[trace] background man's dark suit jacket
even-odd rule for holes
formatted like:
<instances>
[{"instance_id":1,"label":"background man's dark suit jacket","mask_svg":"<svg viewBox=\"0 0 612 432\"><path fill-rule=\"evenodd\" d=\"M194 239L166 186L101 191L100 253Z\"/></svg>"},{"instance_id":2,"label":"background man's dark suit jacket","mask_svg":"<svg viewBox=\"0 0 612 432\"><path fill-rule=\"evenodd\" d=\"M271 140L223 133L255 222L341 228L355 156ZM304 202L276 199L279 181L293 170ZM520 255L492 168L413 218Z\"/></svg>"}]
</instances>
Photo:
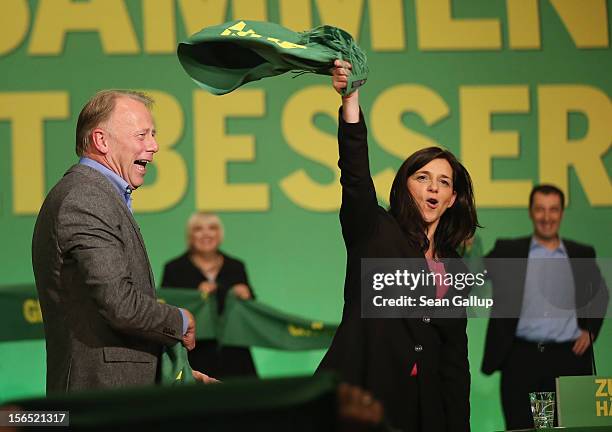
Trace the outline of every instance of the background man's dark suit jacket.
<instances>
[{"instance_id":1,"label":"background man's dark suit jacket","mask_svg":"<svg viewBox=\"0 0 612 432\"><path fill-rule=\"evenodd\" d=\"M504 305L504 317L507 311L513 311L516 317L520 315L523 299L526 274L526 267L531 237L525 237L516 239L501 239L497 241L492 251L487 255L486 266L493 284L494 308L492 312L492 317L499 313L495 305ZM597 295L598 300L595 306L599 310L591 310L591 316L604 316L607 308L608 294L605 284L600 284L601 277L595 261L595 251L592 247L569 240L563 239L569 258L583 258L571 264L576 289L575 298L577 307L585 306L591 298ZM501 369L510 351L515 335L519 318L498 318L489 320L482 369L483 373L490 374ZM603 322L603 318L596 318L578 317L578 325L581 329L591 331L596 339ZM500 258L510 258L504 262Z\"/></svg>"},{"instance_id":2,"label":"background man's dark suit jacket","mask_svg":"<svg viewBox=\"0 0 612 432\"><path fill-rule=\"evenodd\" d=\"M156 302L153 277L144 244L138 226L114 185L95 169L82 165L74 165L49 193L39 213L33 234L32 253L33 268L44 321L47 352L47 392L149 384L155 383L158 358L162 344L173 345L182 339L182 317L178 308Z\"/></svg>"}]
</instances>

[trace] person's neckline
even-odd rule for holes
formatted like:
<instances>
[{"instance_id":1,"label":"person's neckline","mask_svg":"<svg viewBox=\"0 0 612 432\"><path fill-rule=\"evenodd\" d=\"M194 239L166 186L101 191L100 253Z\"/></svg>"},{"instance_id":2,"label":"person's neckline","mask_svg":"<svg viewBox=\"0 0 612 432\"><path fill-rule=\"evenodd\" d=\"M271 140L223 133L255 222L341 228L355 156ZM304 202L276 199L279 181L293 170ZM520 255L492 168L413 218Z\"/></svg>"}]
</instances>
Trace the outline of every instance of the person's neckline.
<instances>
[{"instance_id":1,"label":"person's neckline","mask_svg":"<svg viewBox=\"0 0 612 432\"><path fill-rule=\"evenodd\" d=\"M562 241L560 237L561 236L557 236L554 241L548 241L544 239L542 239L538 237L534 234L532 237L533 242L551 252L558 250L562 245ZM554 244L554 247L550 245Z\"/></svg>"}]
</instances>

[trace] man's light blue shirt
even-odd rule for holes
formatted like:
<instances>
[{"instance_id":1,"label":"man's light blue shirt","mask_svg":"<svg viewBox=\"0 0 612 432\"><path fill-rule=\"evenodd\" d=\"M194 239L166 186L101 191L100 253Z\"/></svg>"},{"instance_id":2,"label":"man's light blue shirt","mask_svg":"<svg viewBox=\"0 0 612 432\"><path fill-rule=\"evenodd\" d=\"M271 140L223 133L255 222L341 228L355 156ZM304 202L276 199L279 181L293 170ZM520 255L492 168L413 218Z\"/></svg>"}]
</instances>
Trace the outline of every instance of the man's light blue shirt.
<instances>
[{"instance_id":1,"label":"man's light blue shirt","mask_svg":"<svg viewBox=\"0 0 612 432\"><path fill-rule=\"evenodd\" d=\"M127 181L105 166L96 161L85 157L80 157L79 164L88 166L98 171L106 177L117 189L119 194L132 213L132 207L131 205L132 201L131 194L132 190Z\"/></svg>"},{"instance_id":2,"label":"man's light blue shirt","mask_svg":"<svg viewBox=\"0 0 612 432\"><path fill-rule=\"evenodd\" d=\"M116 188L119 194L126 204L131 213L132 211L132 201L131 194L132 190L127 181L117 174L105 166L96 161L85 157L80 157L79 164L85 165L96 170L105 176ZM185 312L182 308L179 308L183 322L182 330L183 328L183 335L187 332L188 322Z\"/></svg>"},{"instance_id":3,"label":"man's light blue shirt","mask_svg":"<svg viewBox=\"0 0 612 432\"><path fill-rule=\"evenodd\" d=\"M569 258L563 242L554 250L550 250L539 243L532 237L529 251L522 308L516 332L518 337L535 342L568 342L577 339L581 333L577 323L575 304L575 285Z\"/></svg>"}]
</instances>

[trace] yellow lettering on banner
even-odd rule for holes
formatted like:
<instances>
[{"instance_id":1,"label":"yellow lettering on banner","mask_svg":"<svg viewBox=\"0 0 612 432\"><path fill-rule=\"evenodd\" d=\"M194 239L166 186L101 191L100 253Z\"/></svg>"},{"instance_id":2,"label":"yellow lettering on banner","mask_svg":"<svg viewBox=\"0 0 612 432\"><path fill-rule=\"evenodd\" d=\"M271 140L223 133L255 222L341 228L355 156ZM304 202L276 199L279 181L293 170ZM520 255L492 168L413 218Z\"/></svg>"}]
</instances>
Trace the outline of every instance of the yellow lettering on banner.
<instances>
[{"instance_id":1,"label":"yellow lettering on banner","mask_svg":"<svg viewBox=\"0 0 612 432\"><path fill-rule=\"evenodd\" d=\"M319 331L323 330L324 326L322 322L316 321L311 323L311 329L315 330L319 330Z\"/></svg>"},{"instance_id":2,"label":"yellow lettering on banner","mask_svg":"<svg viewBox=\"0 0 612 432\"><path fill-rule=\"evenodd\" d=\"M74 31L97 31L100 36L103 50L105 54L135 54L139 52L139 47L130 18L124 2L120 0L92 0L88 2L75 2L68 0L40 0L29 47L28 53L34 55L59 55L63 50L66 33Z\"/></svg>"},{"instance_id":3,"label":"yellow lettering on banner","mask_svg":"<svg viewBox=\"0 0 612 432\"><path fill-rule=\"evenodd\" d=\"M610 407L607 400L597 400L595 401L596 405L596 415L597 417L604 416L609 416Z\"/></svg>"},{"instance_id":4,"label":"yellow lettering on banner","mask_svg":"<svg viewBox=\"0 0 612 432\"><path fill-rule=\"evenodd\" d=\"M196 179L196 208L205 211L266 211L270 208L269 186L265 184L232 184L228 182L227 164L231 161L241 161L246 162L255 160L255 139L252 135L232 136L228 135L225 128L228 117L262 117L265 113L264 92L256 88L251 90L237 90L220 98L199 90L194 91L194 144L195 160L194 167Z\"/></svg>"},{"instance_id":5,"label":"yellow lettering on banner","mask_svg":"<svg viewBox=\"0 0 612 432\"><path fill-rule=\"evenodd\" d=\"M245 21L240 21L239 23L225 30L221 35L227 35L243 37L247 36L252 37L263 37L260 35L256 34L254 30L250 29L245 31L243 30L246 25ZM231 30L236 30L236 33L232 33Z\"/></svg>"},{"instance_id":6,"label":"yellow lettering on banner","mask_svg":"<svg viewBox=\"0 0 612 432\"><path fill-rule=\"evenodd\" d=\"M338 27L350 33L355 40L359 41L360 26L363 15L364 0L316 0L316 3L321 23Z\"/></svg>"},{"instance_id":7,"label":"yellow lettering on banner","mask_svg":"<svg viewBox=\"0 0 612 432\"><path fill-rule=\"evenodd\" d=\"M232 0L233 14L233 19L242 19L258 21L268 21L267 5L266 0Z\"/></svg>"},{"instance_id":8,"label":"yellow lettering on banner","mask_svg":"<svg viewBox=\"0 0 612 432\"><path fill-rule=\"evenodd\" d=\"M516 50L541 49L540 21L538 0L506 0L509 43L510 48Z\"/></svg>"},{"instance_id":9,"label":"yellow lettering on banner","mask_svg":"<svg viewBox=\"0 0 612 432\"><path fill-rule=\"evenodd\" d=\"M221 34L223 36L247 36L251 34L255 34L255 33L252 29L245 32L244 30L247 24L243 21L241 21L225 29Z\"/></svg>"},{"instance_id":10,"label":"yellow lettering on banner","mask_svg":"<svg viewBox=\"0 0 612 432\"><path fill-rule=\"evenodd\" d=\"M142 0L143 16L143 25L144 47L145 52L149 54L167 54L176 52L176 21L174 0Z\"/></svg>"},{"instance_id":11,"label":"yellow lettering on banner","mask_svg":"<svg viewBox=\"0 0 612 432\"><path fill-rule=\"evenodd\" d=\"M612 105L608 96L601 90L590 86L572 85L543 85L538 87L539 108L539 140L540 144L539 169L541 181L558 185L567 195L568 189L568 167L573 166L591 206L612 206L612 184L602 160L610 148L612 141ZM582 113L588 120L588 130L583 138L571 140L567 137L568 125L568 115L573 112Z\"/></svg>"},{"instance_id":12,"label":"yellow lettering on banner","mask_svg":"<svg viewBox=\"0 0 612 432\"><path fill-rule=\"evenodd\" d=\"M67 92L15 92L13 93L0 93L0 120L7 120L11 122L12 128L12 158L13 180L12 184L13 198L13 210L16 215L37 214L45 195L45 177L44 120L61 120L69 117L69 100Z\"/></svg>"},{"instance_id":13,"label":"yellow lettering on banner","mask_svg":"<svg viewBox=\"0 0 612 432\"><path fill-rule=\"evenodd\" d=\"M594 382L599 385L598 388L595 393L595 397L604 397L608 396L608 395L605 390L608 380L606 379L595 379ZM610 388L611 393L612 392L612 388Z\"/></svg>"},{"instance_id":14,"label":"yellow lettering on banner","mask_svg":"<svg viewBox=\"0 0 612 432\"><path fill-rule=\"evenodd\" d=\"M416 11L419 48L423 50L474 50L478 49L491 50L497 50L501 48L501 28L499 19L453 19L451 9L451 0L416 0Z\"/></svg>"},{"instance_id":15,"label":"yellow lettering on banner","mask_svg":"<svg viewBox=\"0 0 612 432\"><path fill-rule=\"evenodd\" d=\"M443 99L429 88L419 85L402 84L391 87L379 94L372 107L371 120L373 136L381 147L403 161L411 154L417 150L431 146L439 146L440 144L431 138L420 134L409 129L402 123L402 115L410 112L415 113L421 117L426 125L430 126L449 116L449 107ZM396 171L389 168L372 177L379 197L388 202L389 193Z\"/></svg>"},{"instance_id":16,"label":"yellow lettering on banner","mask_svg":"<svg viewBox=\"0 0 612 432\"><path fill-rule=\"evenodd\" d=\"M373 51L401 51L405 49L405 26L403 4L402 0L370 0L368 4L369 6L371 44Z\"/></svg>"},{"instance_id":17,"label":"yellow lettering on banner","mask_svg":"<svg viewBox=\"0 0 612 432\"><path fill-rule=\"evenodd\" d=\"M39 301L35 299L26 299L23 304L22 308L23 314L25 321L31 324L41 323L43 321Z\"/></svg>"},{"instance_id":18,"label":"yellow lettering on banner","mask_svg":"<svg viewBox=\"0 0 612 432\"><path fill-rule=\"evenodd\" d=\"M301 45L286 41L282 41L276 38L269 37L265 38L269 41L276 43L279 47L286 49L306 49L306 46Z\"/></svg>"},{"instance_id":19,"label":"yellow lettering on banner","mask_svg":"<svg viewBox=\"0 0 612 432\"><path fill-rule=\"evenodd\" d=\"M479 207L526 207L532 184L530 180L494 180L492 170L492 158L497 157L514 158L519 156L519 136L517 132L491 130L491 115L499 113L529 113L529 91L527 86L516 85L514 86L465 86L460 88L461 137L462 160L469 171L474 182L476 199Z\"/></svg>"},{"instance_id":20,"label":"yellow lettering on banner","mask_svg":"<svg viewBox=\"0 0 612 432\"><path fill-rule=\"evenodd\" d=\"M405 27L403 5L402 0L369 0L369 9L371 46L374 51L402 51L405 47ZM317 0L316 4L321 22L325 24L339 27L349 32L355 40L359 40L359 34L363 18L364 6L364 0ZM313 13L309 0L279 0L279 11L281 24L296 31L303 31L313 28Z\"/></svg>"},{"instance_id":21,"label":"yellow lettering on banner","mask_svg":"<svg viewBox=\"0 0 612 432\"><path fill-rule=\"evenodd\" d=\"M228 4L228 0L179 0L180 7L187 34L191 35L201 30L205 27L219 25L227 20ZM265 0L232 0L233 19L239 19L261 21L267 21L268 14Z\"/></svg>"},{"instance_id":22,"label":"yellow lettering on banner","mask_svg":"<svg viewBox=\"0 0 612 432\"><path fill-rule=\"evenodd\" d=\"M178 2L185 27L185 31L187 35L191 35L201 30L205 27L218 25L226 21L227 5L227 0L179 0Z\"/></svg>"},{"instance_id":23,"label":"yellow lettering on banner","mask_svg":"<svg viewBox=\"0 0 612 432\"><path fill-rule=\"evenodd\" d=\"M252 29L245 29L247 24L243 21L241 21L227 28L220 33L221 36L238 37L243 37L260 38L264 36L258 34ZM280 47L284 49L307 49L307 47L305 46L286 41L281 41L280 39L271 37L266 37L265 39L276 44Z\"/></svg>"},{"instance_id":24,"label":"yellow lettering on banner","mask_svg":"<svg viewBox=\"0 0 612 432\"><path fill-rule=\"evenodd\" d=\"M339 180L340 172L337 166L338 154L336 137L322 132L315 127L313 123L314 116L318 114L326 114L335 119L337 115L336 103L338 95L328 86L312 86L302 90L295 92L286 103L283 111L281 123L283 135L287 143L295 152L328 168L333 174L333 180L327 184L322 184L313 180L304 169L300 169L281 180L280 186L284 193L295 203L301 207L313 211L333 211L338 209L340 204L341 192Z\"/></svg>"},{"instance_id":25,"label":"yellow lettering on banner","mask_svg":"<svg viewBox=\"0 0 612 432\"><path fill-rule=\"evenodd\" d=\"M5 0L2 4L2 13L0 13L0 55L7 54L19 46L27 33L30 20L30 11L27 0Z\"/></svg>"},{"instance_id":26,"label":"yellow lettering on banner","mask_svg":"<svg viewBox=\"0 0 612 432\"><path fill-rule=\"evenodd\" d=\"M559 15L574 42L578 48L606 48L609 46L608 23L608 16L606 0L550 0L552 5Z\"/></svg>"},{"instance_id":27,"label":"yellow lettering on banner","mask_svg":"<svg viewBox=\"0 0 612 432\"><path fill-rule=\"evenodd\" d=\"M152 90L142 90L155 100L152 111L156 125L159 150L155 155L153 165L156 171L155 183L149 185L147 181L133 193L133 209L138 212L152 212L166 210L177 204L185 194L188 186L188 178L187 169L184 159L174 148L183 134L184 126L184 115L181 107L176 99L168 93Z\"/></svg>"},{"instance_id":28,"label":"yellow lettering on banner","mask_svg":"<svg viewBox=\"0 0 612 432\"><path fill-rule=\"evenodd\" d=\"M279 0L279 6L280 24L285 27L297 32L307 30L313 28L312 11L310 0Z\"/></svg>"},{"instance_id":29,"label":"yellow lettering on banner","mask_svg":"<svg viewBox=\"0 0 612 432\"><path fill-rule=\"evenodd\" d=\"M313 336L313 332L309 329L299 326L291 324L289 324L287 328L289 333L292 337L309 337Z\"/></svg>"}]
</instances>

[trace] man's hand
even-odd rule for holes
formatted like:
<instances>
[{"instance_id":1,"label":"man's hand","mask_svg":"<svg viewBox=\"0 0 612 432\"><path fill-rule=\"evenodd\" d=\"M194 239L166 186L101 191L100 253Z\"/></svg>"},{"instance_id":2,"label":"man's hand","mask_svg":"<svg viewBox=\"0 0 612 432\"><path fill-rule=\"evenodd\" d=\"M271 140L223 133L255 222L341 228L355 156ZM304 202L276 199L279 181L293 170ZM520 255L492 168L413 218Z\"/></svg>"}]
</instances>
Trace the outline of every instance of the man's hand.
<instances>
[{"instance_id":1,"label":"man's hand","mask_svg":"<svg viewBox=\"0 0 612 432\"><path fill-rule=\"evenodd\" d=\"M217 290L217 284L213 282L205 281L201 282L198 286L198 290L201 292L206 293L204 294L209 295L211 294Z\"/></svg>"},{"instance_id":2,"label":"man's hand","mask_svg":"<svg viewBox=\"0 0 612 432\"><path fill-rule=\"evenodd\" d=\"M210 384L218 383L222 382L201 372L194 370L192 370L192 376L197 380L195 381L201 382L205 384Z\"/></svg>"},{"instance_id":3,"label":"man's hand","mask_svg":"<svg viewBox=\"0 0 612 432\"><path fill-rule=\"evenodd\" d=\"M251 293L247 285L242 283L233 286L231 290L236 297L243 300L248 300L252 298Z\"/></svg>"},{"instance_id":4,"label":"man's hand","mask_svg":"<svg viewBox=\"0 0 612 432\"><path fill-rule=\"evenodd\" d=\"M188 324L186 333L182 336L182 343L188 350L192 350L195 346L196 342L195 341L196 334L195 333L195 321L193 315L186 309L182 309L186 316L188 320Z\"/></svg>"},{"instance_id":5,"label":"man's hand","mask_svg":"<svg viewBox=\"0 0 612 432\"><path fill-rule=\"evenodd\" d=\"M337 393L338 407L338 414L340 422L340 431L351 431L352 432L369 430L373 426L381 424L384 418L384 409L382 403L374 398L369 392L357 386L341 383L338 387Z\"/></svg>"},{"instance_id":6,"label":"man's hand","mask_svg":"<svg viewBox=\"0 0 612 432\"><path fill-rule=\"evenodd\" d=\"M573 346L572 351L578 356L582 356L589 347L591 343L588 331L584 330L581 330L581 334L576 340Z\"/></svg>"}]
</instances>

